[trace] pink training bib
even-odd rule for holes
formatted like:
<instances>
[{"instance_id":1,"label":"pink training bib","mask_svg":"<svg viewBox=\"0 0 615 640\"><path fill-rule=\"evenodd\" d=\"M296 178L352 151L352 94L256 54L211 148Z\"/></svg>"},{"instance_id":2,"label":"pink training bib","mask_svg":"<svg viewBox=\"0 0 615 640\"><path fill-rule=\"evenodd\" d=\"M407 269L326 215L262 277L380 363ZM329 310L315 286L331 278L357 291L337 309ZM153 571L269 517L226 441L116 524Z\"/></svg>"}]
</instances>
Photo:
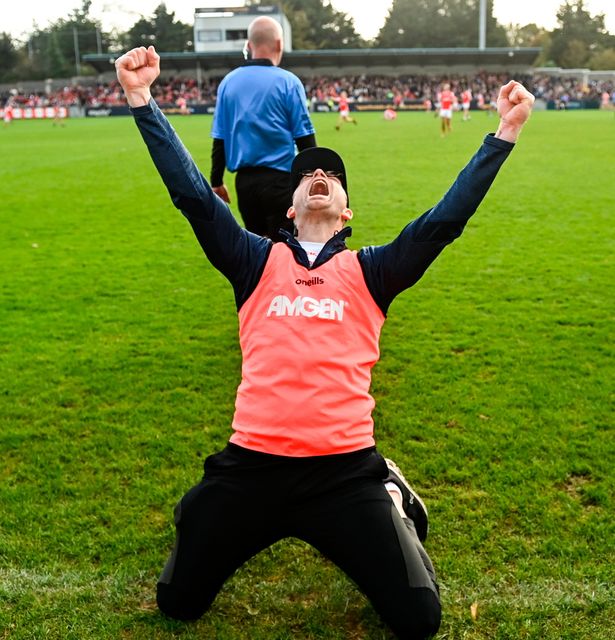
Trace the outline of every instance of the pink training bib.
<instances>
[{"instance_id":1,"label":"pink training bib","mask_svg":"<svg viewBox=\"0 0 615 640\"><path fill-rule=\"evenodd\" d=\"M242 380L238 389L231 442L243 447L272 454L298 457L351 452L374 445L372 412L375 402L370 394L371 370L379 356L379 336L385 318L369 292L355 251L343 250L316 269L310 270L296 263L291 249L281 242L273 246L259 284L239 312L240 343L243 355Z\"/></svg>"}]
</instances>

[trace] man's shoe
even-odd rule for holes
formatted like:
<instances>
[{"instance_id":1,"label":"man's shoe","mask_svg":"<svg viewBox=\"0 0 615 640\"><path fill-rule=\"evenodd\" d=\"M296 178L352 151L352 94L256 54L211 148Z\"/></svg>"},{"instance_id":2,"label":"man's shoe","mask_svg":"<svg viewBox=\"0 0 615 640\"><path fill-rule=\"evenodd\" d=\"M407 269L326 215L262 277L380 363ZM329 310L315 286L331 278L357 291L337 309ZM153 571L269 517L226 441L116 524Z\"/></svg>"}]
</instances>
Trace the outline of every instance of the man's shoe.
<instances>
[{"instance_id":1,"label":"man's shoe","mask_svg":"<svg viewBox=\"0 0 615 640\"><path fill-rule=\"evenodd\" d=\"M392 482L399 488L402 494L402 505L405 513L414 523L418 538L423 543L428 535L428 514L426 506L418 495L407 482L398 466L392 460L384 458L390 473L384 482Z\"/></svg>"}]
</instances>

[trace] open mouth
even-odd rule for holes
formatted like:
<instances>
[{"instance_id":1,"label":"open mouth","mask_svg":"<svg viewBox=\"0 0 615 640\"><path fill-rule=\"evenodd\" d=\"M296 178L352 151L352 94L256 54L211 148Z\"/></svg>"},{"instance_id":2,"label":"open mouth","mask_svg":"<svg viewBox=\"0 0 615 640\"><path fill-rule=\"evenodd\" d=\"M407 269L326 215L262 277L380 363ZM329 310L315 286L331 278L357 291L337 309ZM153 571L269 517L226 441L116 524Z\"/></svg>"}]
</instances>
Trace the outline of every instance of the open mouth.
<instances>
[{"instance_id":1,"label":"open mouth","mask_svg":"<svg viewBox=\"0 0 615 640\"><path fill-rule=\"evenodd\" d=\"M310 186L309 192L309 196L315 196L313 195L322 196L329 196L329 187L327 181L323 179L315 179Z\"/></svg>"}]
</instances>

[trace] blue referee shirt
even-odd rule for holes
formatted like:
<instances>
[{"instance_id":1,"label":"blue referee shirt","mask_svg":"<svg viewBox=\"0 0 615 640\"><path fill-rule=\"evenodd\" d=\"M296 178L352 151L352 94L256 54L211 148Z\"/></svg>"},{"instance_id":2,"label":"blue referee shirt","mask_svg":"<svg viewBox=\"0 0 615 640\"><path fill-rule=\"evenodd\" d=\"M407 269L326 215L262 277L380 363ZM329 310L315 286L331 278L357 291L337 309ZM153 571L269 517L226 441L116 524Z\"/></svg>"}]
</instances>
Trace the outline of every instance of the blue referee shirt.
<instances>
[{"instance_id":1,"label":"blue referee shirt","mask_svg":"<svg viewBox=\"0 0 615 640\"><path fill-rule=\"evenodd\" d=\"M227 169L232 172L244 167L262 166L289 172L296 151L294 139L315 133L309 116L305 91L300 81L294 74L273 65L267 60L256 60L227 74L219 86L211 136L224 141Z\"/></svg>"}]
</instances>

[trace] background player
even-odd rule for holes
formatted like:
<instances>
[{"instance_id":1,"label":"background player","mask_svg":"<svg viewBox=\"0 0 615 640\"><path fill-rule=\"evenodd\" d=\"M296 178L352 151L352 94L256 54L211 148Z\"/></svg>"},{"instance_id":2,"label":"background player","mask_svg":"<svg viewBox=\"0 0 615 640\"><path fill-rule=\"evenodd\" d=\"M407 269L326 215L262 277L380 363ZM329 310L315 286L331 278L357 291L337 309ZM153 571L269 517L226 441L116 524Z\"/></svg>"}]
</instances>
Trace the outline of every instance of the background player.
<instances>
[{"instance_id":1,"label":"background player","mask_svg":"<svg viewBox=\"0 0 615 640\"><path fill-rule=\"evenodd\" d=\"M441 137L443 137L452 131L452 115L454 106L456 102L456 96L450 89L450 85L446 83L442 86L442 90L438 95L439 113L441 124Z\"/></svg>"},{"instance_id":2,"label":"background player","mask_svg":"<svg viewBox=\"0 0 615 640\"><path fill-rule=\"evenodd\" d=\"M357 125L357 121L350 114L350 110L347 93L344 91L342 91L337 101L338 105L338 118L336 126L335 125L336 130L340 130L341 125L344 123L352 123Z\"/></svg>"},{"instance_id":3,"label":"background player","mask_svg":"<svg viewBox=\"0 0 615 640\"><path fill-rule=\"evenodd\" d=\"M470 113L470 109L472 97L472 91L468 88L463 91L461 95L461 105L463 113L463 121L467 121L471 118Z\"/></svg>"}]
</instances>

